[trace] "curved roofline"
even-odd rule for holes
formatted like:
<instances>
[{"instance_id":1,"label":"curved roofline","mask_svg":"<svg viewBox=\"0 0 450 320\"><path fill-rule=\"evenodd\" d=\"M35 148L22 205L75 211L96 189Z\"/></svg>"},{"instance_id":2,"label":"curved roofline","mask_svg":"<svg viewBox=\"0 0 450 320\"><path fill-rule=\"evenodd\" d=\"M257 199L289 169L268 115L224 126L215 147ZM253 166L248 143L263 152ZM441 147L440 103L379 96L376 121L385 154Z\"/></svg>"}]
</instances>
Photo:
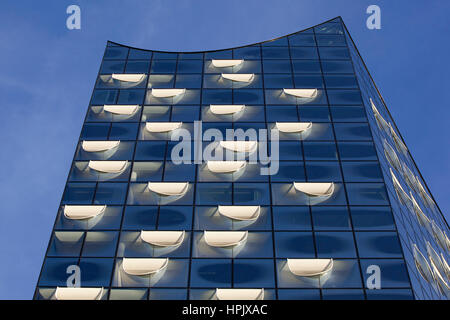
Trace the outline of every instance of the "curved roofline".
<instances>
[{"instance_id":1,"label":"curved roofline","mask_svg":"<svg viewBox=\"0 0 450 320\"><path fill-rule=\"evenodd\" d=\"M275 38L263 41L245 45L227 48L213 50L195 51L168 51L160 50L144 49L126 45L116 42L108 40L107 43L110 43L119 46L142 51L157 52L163 53L184 54L206 53L213 52L223 51L236 49L258 45L274 41L283 38L315 28L324 24L332 22L333 20L340 19L342 23L342 16L338 16L333 18L319 24L309 27L308 28Z\"/></svg>"}]
</instances>

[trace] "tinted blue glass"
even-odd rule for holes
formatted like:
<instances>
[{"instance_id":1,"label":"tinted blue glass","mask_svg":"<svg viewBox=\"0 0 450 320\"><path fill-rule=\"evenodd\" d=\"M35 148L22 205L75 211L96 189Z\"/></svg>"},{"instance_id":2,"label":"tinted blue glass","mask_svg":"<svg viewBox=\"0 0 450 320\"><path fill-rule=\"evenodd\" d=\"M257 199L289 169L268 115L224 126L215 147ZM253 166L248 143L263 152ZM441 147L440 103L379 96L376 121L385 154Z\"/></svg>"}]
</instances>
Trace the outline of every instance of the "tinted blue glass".
<instances>
[{"instance_id":1,"label":"tinted blue glass","mask_svg":"<svg viewBox=\"0 0 450 320\"><path fill-rule=\"evenodd\" d=\"M291 73L291 61L289 60L263 60L263 63L264 73Z\"/></svg>"},{"instance_id":2,"label":"tinted blue glass","mask_svg":"<svg viewBox=\"0 0 450 320\"><path fill-rule=\"evenodd\" d=\"M278 299L283 300L320 300L320 292L319 290L311 289L282 289L278 290Z\"/></svg>"},{"instance_id":3,"label":"tinted blue glass","mask_svg":"<svg viewBox=\"0 0 450 320\"><path fill-rule=\"evenodd\" d=\"M125 60L121 60L123 61L103 61L100 71L101 74L108 74L117 73L121 73L124 71L125 67Z\"/></svg>"},{"instance_id":4,"label":"tinted blue glass","mask_svg":"<svg viewBox=\"0 0 450 320\"><path fill-rule=\"evenodd\" d=\"M152 62L150 73L175 73L176 65L176 60L155 60L155 56Z\"/></svg>"},{"instance_id":5,"label":"tinted blue glass","mask_svg":"<svg viewBox=\"0 0 450 320\"><path fill-rule=\"evenodd\" d=\"M370 130L367 124L363 123L362 124L358 123L359 124L353 123L334 123L336 138L338 140L370 140L372 139Z\"/></svg>"},{"instance_id":6,"label":"tinted blue glass","mask_svg":"<svg viewBox=\"0 0 450 320\"><path fill-rule=\"evenodd\" d=\"M316 232L315 235L317 250L318 257L325 258L351 258L356 257L356 251L353 238L353 234L350 232Z\"/></svg>"},{"instance_id":7,"label":"tinted blue glass","mask_svg":"<svg viewBox=\"0 0 450 320\"><path fill-rule=\"evenodd\" d=\"M294 73L319 73L321 72L321 68L320 64L318 60L294 60L292 61L293 69Z\"/></svg>"},{"instance_id":8,"label":"tinted blue glass","mask_svg":"<svg viewBox=\"0 0 450 320\"><path fill-rule=\"evenodd\" d=\"M332 22L321 24L321 25L314 28L316 34L322 35L323 34L337 34L341 35L344 34L344 31L340 23L335 23L334 21Z\"/></svg>"},{"instance_id":9,"label":"tinted blue glass","mask_svg":"<svg viewBox=\"0 0 450 320\"><path fill-rule=\"evenodd\" d=\"M104 60L115 59L126 59L128 55L128 48L124 47L107 47L104 54Z\"/></svg>"},{"instance_id":10,"label":"tinted blue glass","mask_svg":"<svg viewBox=\"0 0 450 320\"><path fill-rule=\"evenodd\" d=\"M377 157L374 145L370 142L338 142L338 147L341 159L342 160L377 160Z\"/></svg>"},{"instance_id":11,"label":"tinted blue glass","mask_svg":"<svg viewBox=\"0 0 450 320\"><path fill-rule=\"evenodd\" d=\"M351 230L351 225L348 210L346 207L311 207L314 230Z\"/></svg>"},{"instance_id":12,"label":"tinted blue glass","mask_svg":"<svg viewBox=\"0 0 450 320\"><path fill-rule=\"evenodd\" d=\"M397 236L396 232L356 232L355 234L359 255L362 258L379 258L383 257L387 258L402 257L402 253L399 240Z\"/></svg>"},{"instance_id":13,"label":"tinted blue glass","mask_svg":"<svg viewBox=\"0 0 450 320\"><path fill-rule=\"evenodd\" d=\"M118 232L87 232L85 240L83 245L82 256L87 257L114 257L118 238Z\"/></svg>"},{"instance_id":14,"label":"tinted blue glass","mask_svg":"<svg viewBox=\"0 0 450 320\"><path fill-rule=\"evenodd\" d=\"M164 160L166 146L166 142L146 141L138 141L137 144L136 149L135 160Z\"/></svg>"},{"instance_id":15,"label":"tinted blue glass","mask_svg":"<svg viewBox=\"0 0 450 320\"><path fill-rule=\"evenodd\" d=\"M119 97L117 103L120 104L126 104L131 105L142 104L144 99L145 94L145 90L140 90L136 89L136 90L129 89L127 90L120 90Z\"/></svg>"},{"instance_id":16,"label":"tinted blue glass","mask_svg":"<svg viewBox=\"0 0 450 320\"><path fill-rule=\"evenodd\" d=\"M414 300L413 292L409 289L381 289L379 290L368 290L366 291L368 300Z\"/></svg>"},{"instance_id":17,"label":"tinted blue glass","mask_svg":"<svg viewBox=\"0 0 450 320\"><path fill-rule=\"evenodd\" d=\"M39 286L66 286L67 276L66 269L71 265L78 265L78 258L46 258L44 262L39 282Z\"/></svg>"},{"instance_id":18,"label":"tinted blue glass","mask_svg":"<svg viewBox=\"0 0 450 320\"><path fill-rule=\"evenodd\" d=\"M55 232L51 240L50 246L46 256L67 257L79 257L81 249L84 238L84 232Z\"/></svg>"},{"instance_id":19,"label":"tinted blue glass","mask_svg":"<svg viewBox=\"0 0 450 320\"><path fill-rule=\"evenodd\" d=\"M330 162L319 161L315 162L306 162L306 174L308 181L329 182L331 181L336 182L342 181L342 179L339 164L338 162Z\"/></svg>"},{"instance_id":20,"label":"tinted blue glass","mask_svg":"<svg viewBox=\"0 0 450 320\"><path fill-rule=\"evenodd\" d=\"M95 183L68 183L65 190L63 199L63 203L68 204L90 204L93 198L95 189Z\"/></svg>"},{"instance_id":21,"label":"tinted blue glass","mask_svg":"<svg viewBox=\"0 0 450 320\"><path fill-rule=\"evenodd\" d=\"M242 89L238 90L234 90L233 92L233 96L234 104L262 104L264 103L263 94L262 90L253 89L255 90L247 89L249 90L247 90Z\"/></svg>"},{"instance_id":22,"label":"tinted blue glass","mask_svg":"<svg viewBox=\"0 0 450 320\"><path fill-rule=\"evenodd\" d=\"M91 101L91 105L100 105L111 104L115 104L118 94L118 90L94 90Z\"/></svg>"},{"instance_id":23,"label":"tinted blue glass","mask_svg":"<svg viewBox=\"0 0 450 320\"><path fill-rule=\"evenodd\" d=\"M294 59L318 59L318 55L317 52L316 47L292 47L290 50L291 58Z\"/></svg>"},{"instance_id":24,"label":"tinted blue glass","mask_svg":"<svg viewBox=\"0 0 450 320\"><path fill-rule=\"evenodd\" d=\"M184 230L191 229L192 223L192 211L193 211L192 207L184 206L166 206L160 208L157 228L160 230Z\"/></svg>"},{"instance_id":25,"label":"tinted blue glass","mask_svg":"<svg viewBox=\"0 0 450 320\"><path fill-rule=\"evenodd\" d=\"M289 44L292 46L314 46L316 45L314 36L313 34L309 34L300 33L293 35L289 36Z\"/></svg>"},{"instance_id":26,"label":"tinted blue glass","mask_svg":"<svg viewBox=\"0 0 450 320\"><path fill-rule=\"evenodd\" d=\"M335 143L329 142L312 142L304 141L303 145L305 156L305 160L337 160L337 154L336 147Z\"/></svg>"},{"instance_id":27,"label":"tinted blue glass","mask_svg":"<svg viewBox=\"0 0 450 320\"><path fill-rule=\"evenodd\" d=\"M323 60L322 63L322 67L323 73L353 73L353 67L351 61L339 60Z\"/></svg>"},{"instance_id":28,"label":"tinted blue glass","mask_svg":"<svg viewBox=\"0 0 450 320\"><path fill-rule=\"evenodd\" d=\"M367 121L366 114L364 108L364 107L355 106L351 107L343 107L333 106L330 108L334 123L335 122L365 122Z\"/></svg>"},{"instance_id":29,"label":"tinted blue glass","mask_svg":"<svg viewBox=\"0 0 450 320\"><path fill-rule=\"evenodd\" d=\"M288 74L266 74L268 75L264 75L264 84L265 88L289 88L293 87L293 84L292 75Z\"/></svg>"},{"instance_id":30,"label":"tinted blue glass","mask_svg":"<svg viewBox=\"0 0 450 320\"><path fill-rule=\"evenodd\" d=\"M191 287L210 287L214 288L231 287L231 260L227 259L192 259L191 266Z\"/></svg>"},{"instance_id":31,"label":"tinted blue glass","mask_svg":"<svg viewBox=\"0 0 450 320\"><path fill-rule=\"evenodd\" d=\"M259 59L261 56L260 50L261 50L259 46L254 46L250 47L247 47L235 49L233 51L233 59Z\"/></svg>"},{"instance_id":32,"label":"tinted blue glass","mask_svg":"<svg viewBox=\"0 0 450 320\"><path fill-rule=\"evenodd\" d=\"M352 206L350 209L352 217L353 225L356 230L394 230L395 228L393 217L391 211L389 207L361 207Z\"/></svg>"},{"instance_id":33,"label":"tinted blue glass","mask_svg":"<svg viewBox=\"0 0 450 320\"><path fill-rule=\"evenodd\" d=\"M359 266L357 260L351 259L344 259L342 260L336 259L333 264L333 268L332 272L328 278L321 282L321 286L324 288L361 288L363 285L361 279L361 274Z\"/></svg>"},{"instance_id":34,"label":"tinted blue glass","mask_svg":"<svg viewBox=\"0 0 450 320\"><path fill-rule=\"evenodd\" d=\"M88 287L109 286L110 282L113 265L113 259L97 258L81 258L80 261L79 266L82 271L81 274L81 282L83 285Z\"/></svg>"},{"instance_id":35,"label":"tinted blue glass","mask_svg":"<svg viewBox=\"0 0 450 320\"><path fill-rule=\"evenodd\" d=\"M302 162L287 161L283 161L279 163L279 169L277 174L271 176L271 181L285 182L286 181L305 181L305 170Z\"/></svg>"},{"instance_id":36,"label":"tinted blue glass","mask_svg":"<svg viewBox=\"0 0 450 320\"><path fill-rule=\"evenodd\" d=\"M143 59L141 60L147 59L149 60L152 56L152 52L150 51L134 49L130 49L128 57L129 61L131 59L139 59L137 60Z\"/></svg>"},{"instance_id":37,"label":"tinted blue glass","mask_svg":"<svg viewBox=\"0 0 450 320\"><path fill-rule=\"evenodd\" d=\"M302 121L322 122L326 122L331 121L331 120L328 107L316 106L299 106L298 109L299 114L301 122Z\"/></svg>"},{"instance_id":38,"label":"tinted blue glass","mask_svg":"<svg viewBox=\"0 0 450 320\"><path fill-rule=\"evenodd\" d=\"M201 88L201 75L190 75L192 74L186 75L182 74L178 74L176 77L176 87L179 88Z\"/></svg>"},{"instance_id":39,"label":"tinted blue glass","mask_svg":"<svg viewBox=\"0 0 450 320\"><path fill-rule=\"evenodd\" d=\"M297 75L294 77L295 87L298 88L323 88L322 76L320 75Z\"/></svg>"},{"instance_id":40,"label":"tinted blue glass","mask_svg":"<svg viewBox=\"0 0 450 320\"><path fill-rule=\"evenodd\" d=\"M302 151L300 142L286 141L280 141L279 144L279 156L280 160L296 160L303 159L302 155Z\"/></svg>"},{"instance_id":41,"label":"tinted blue glass","mask_svg":"<svg viewBox=\"0 0 450 320\"><path fill-rule=\"evenodd\" d=\"M193 164L183 164L177 165L171 162L166 162L165 166L164 177L164 181L171 181L175 182L182 181L195 181L195 167L197 167Z\"/></svg>"},{"instance_id":42,"label":"tinted blue glass","mask_svg":"<svg viewBox=\"0 0 450 320\"><path fill-rule=\"evenodd\" d=\"M410 286L407 272L406 267L403 260L397 259L361 259L360 262L362 270L367 270L368 266L374 265L378 266L380 269L381 282L383 289L392 288L406 288ZM371 276L373 272L369 273L363 273L364 280L366 284L367 278Z\"/></svg>"},{"instance_id":43,"label":"tinted blue glass","mask_svg":"<svg viewBox=\"0 0 450 320\"><path fill-rule=\"evenodd\" d=\"M312 233L308 232L275 232L275 250L277 258L314 258L315 255L314 250L314 244L313 237Z\"/></svg>"},{"instance_id":44,"label":"tinted blue glass","mask_svg":"<svg viewBox=\"0 0 450 320\"><path fill-rule=\"evenodd\" d=\"M81 139L90 140L107 140L108 135L110 127L110 124L103 123L99 124L95 123L86 123L83 127L81 134Z\"/></svg>"},{"instance_id":45,"label":"tinted blue glass","mask_svg":"<svg viewBox=\"0 0 450 320\"><path fill-rule=\"evenodd\" d=\"M203 90L202 95L202 104L210 105L211 104L232 104L232 91L230 90Z\"/></svg>"},{"instance_id":46,"label":"tinted blue glass","mask_svg":"<svg viewBox=\"0 0 450 320\"><path fill-rule=\"evenodd\" d=\"M158 212L158 207L146 206L127 206L125 210L123 224L122 228L126 230L151 230L155 229Z\"/></svg>"},{"instance_id":47,"label":"tinted blue glass","mask_svg":"<svg viewBox=\"0 0 450 320\"><path fill-rule=\"evenodd\" d=\"M350 56L347 48L346 47L340 48L342 47L319 47L319 54L321 59L350 59Z\"/></svg>"},{"instance_id":48,"label":"tinted blue glass","mask_svg":"<svg viewBox=\"0 0 450 320\"><path fill-rule=\"evenodd\" d=\"M269 185L265 183L235 183L233 190L233 199L235 205L269 205L270 203Z\"/></svg>"},{"instance_id":49,"label":"tinted blue glass","mask_svg":"<svg viewBox=\"0 0 450 320\"><path fill-rule=\"evenodd\" d=\"M286 37L282 37L282 38L265 42L263 43L262 44L263 47L270 46L287 46L288 44L287 38Z\"/></svg>"},{"instance_id":50,"label":"tinted blue glass","mask_svg":"<svg viewBox=\"0 0 450 320\"><path fill-rule=\"evenodd\" d=\"M389 204L384 184L380 183L347 183L346 186L348 195L349 205L387 205Z\"/></svg>"},{"instance_id":51,"label":"tinted blue glass","mask_svg":"<svg viewBox=\"0 0 450 320\"><path fill-rule=\"evenodd\" d=\"M94 203L97 204L122 204L124 203L127 190L127 183L98 183Z\"/></svg>"},{"instance_id":52,"label":"tinted blue glass","mask_svg":"<svg viewBox=\"0 0 450 320\"><path fill-rule=\"evenodd\" d=\"M372 182L370 181L378 182L382 182L383 178L379 164L376 162L370 163L372 162L343 162L342 167L345 181L352 182Z\"/></svg>"},{"instance_id":53,"label":"tinted blue glass","mask_svg":"<svg viewBox=\"0 0 450 320\"><path fill-rule=\"evenodd\" d=\"M259 260L249 259L235 259L233 265L233 279L235 287L244 288L267 287L275 287L274 272L274 264L272 259Z\"/></svg>"},{"instance_id":54,"label":"tinted blue glass","mask_svg":"<svg viewBox=\"0 0 450 320\"><path fill-rule=\"evenodd\" d=\"M152 288L150 291L149 300L186 300L187 298L187 290L181 289Z\"/></svg>"},{"instance_id":55,"label":"tinted blue glass","mask_svg":"<svg viewBox=\"0 0 450 320\"><path fill-rule=\"evenodd\" d=\"M311 219L309 209L308 207L280 207L274 206L272 208L273 212L274 230L311 230Z\"/></svg>"},{"instance_id":56,"label":"tinted blue glass","mask_svg":"<svg viewBox=\"0 0 450 320\"><path fill-rule=\"evenodd\" d=\"M281 59L279 58L289 59L289 48L287 47L263 47L262 50L264 59Z\"/></svg>"},{"instance_id":57,"label":"tinted blue glass","mask_svg":"<svg viewBox=\"0 0 450 320\"><path fill-rule=\"evenodd\" d=\"M202 71L203 65L203 61L201 60L180 60L179 62L178 60L177 71L179 73L201 73Z\"/></svg>"},{"instance_id":58,"label":"tinted blue glass","mask_svg":"<svg viewBox=\"0 0 450 320\"><path fill-rule=\"evenodd\" d=\"M148 73L150 65L150 61L128 61L126 67L125 72L128 73Z\"/></svg>"},{"instance_id":59,"label":"tinted blue glass","mask_svg":"<svg viewBox=\"0 0 450 320\"><path fill-rule=\"evenodd\" d=\"M325 77L325 81L326 87L330 89L339 88L353 88L357 89L358 88L358 84L356 79L357 78L352 75L326 75Z\"/></svg>"},{"instance_id":60,"label":"tinted blue glass","mask_svg":"<svg viewBox=\"0 0 450 320\"><path fill-rule=\"evenodd\" d=\"M318 47L319 46L345 46L346 44L345 37L340 35L316 35L316 39Z\"/></svg>"},{"instance_id":61,"label":"tinted blue glass","mask_svg":"<svg viewBox=\"0 0 450 320\"><path fill-rule=\"evenodd\" d=\"M136 123L112 123L110 132L109 137L110 140L135 140L137 135L138 128L138 124Z\"/></svg>"},{"instance_id":62,"label":"tinted blue glass","mask_svg":"<svg viewBox=\"0 0 450 320\"><path fill-rule=\"evenodd\" d=\"M266 113L267 121L269 122L284 121L288 122L290 121L294 122L299 120L298 119L297 108L294 106L267 106L266 109Z\"/></svg>"},{"instance_id":63,"label":"tinted blue glass","mask_svg":"<svg viewBox=\"0 0 450 320\"><path fill-rule=\"evenodd\" d=\"M326 290L322 290L323 301L324 300L364 300L364 293L362 289L328 289Z\"/></svg>"}]
</instances>

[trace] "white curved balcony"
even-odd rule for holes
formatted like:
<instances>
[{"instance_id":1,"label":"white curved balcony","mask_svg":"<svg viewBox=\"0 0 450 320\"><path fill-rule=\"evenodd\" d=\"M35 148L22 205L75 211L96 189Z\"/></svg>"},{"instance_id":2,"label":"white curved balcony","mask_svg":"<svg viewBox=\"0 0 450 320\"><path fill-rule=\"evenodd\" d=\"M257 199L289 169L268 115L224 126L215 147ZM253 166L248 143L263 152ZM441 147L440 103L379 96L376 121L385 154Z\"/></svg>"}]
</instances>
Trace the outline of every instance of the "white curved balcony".
<instances>
[{"instance_id":1,"label":"white curved balcony","mask_svg":"<svg viewBox=\"0 0 450 320\"><path fill-rule=\"evenodd\" d=\"M170 98L178 96L184 94L186 91L186 89L151 89L151 93L154 97L161 98Z\"/></svg>"},{"instance_id":2,"label":"white curved balcony","mask_svg":"<svg viewBox=\"0 0 450 320\"><path fill-rule=\"evenodd\" d=\"M428 228L431 226L431 222L429 218L427 216L422 210L417 202L413 196L413 195L410 191L410 197L409 197L412 203L413 207L413 209L420 224L425 227Z\"/></svg>"},{"instance_id":3,"label":"white curved balcony","mask_svg":"<svg viewBox=\"0 0 450 320\"><path fill-rule=\"evenodd\" d=\"M245 105L210 105L210 110L213 114L220 115L228 115L237 113L241 111L245 108Z\"/></svg>"},{"instance_id":4,"label":"white curved balcony","mask_svg":"<svg viewBox=\"0 0 450 320\"><path fill-rule=\"evenodd\" d=\"M218 212L222 215L226 217L234 220L245 221L253 221L257 220L260 214L260 206L225 206L219 205L218 208Z\"/></svg>"},{"instance_id":5,"label":"white curved balcony","mask_svg":"<svg viewBox=\"0 0 450 320\"><path fill-rule=\"evenodd\" d=\"M69 287L57 287L55 293L55 299L58 300L100 300L103 294L103 287L95 288L70 287Z\"/></svg>"},{"instance_id":6,"label":"white curved balcony","mask_svg":"<svg viewBox=\"0 0 450 320\"><path fill-rule=\"evenodd\" d=\"M317 96L318 92L318 90L316 89L285 89L287 88L283 89L283 92L288 95L294 96L298 98L313 98Z\"/></svg>"},{"instance_id":7,"label":"white curved balcony","mask_svg":"<svg viewBox=\"0 0 450 320\"><path fill-rule=\"evenodd\" d=\"M148 185L149 190L158 194L166 196L179 196L184 194L188 191L189 183L187 182L149 182Z\"/></svg>"},{"instance_id":8,"label":"white curved balcony","mask_svg":"<svg viewBox=\"0 0 450 320\"><path fill-rule=\"evenodd\" d=\"M263 288L259 289L244 289L228 288L224 289L220 288L216 288L216 296L218 300L263 300L264 298L264 290Z\"/></svg>"},{"instance_id":9,"label":"white curved balcony","mask_svg":"<svg viewBox=\"0 0 450 320\"><path fill-rule=\"evenodd\" d=\"M245 83L251 82L254 78L254 74L228 74L222 73L221 76L225 79L230 80L236 82L247 82Z\"/></svg>"},{"instance_id":10,"label":"white curved balcony","mask_svg":"<svg viewBox=\"0 0 450 320\"><path fill-rule=\"evenodd\" d=\"M182 126L182 122L146 122L146 126L145 127L147 131L154 133L160 133L169 132L178 129Z\"/></svg>"},{"instance_id":11,"label":"white curved balcony","mask_svg":"<svg viewBox=\"0 0 450 320\"><path fill-rule=\"evenodd\" d=\"M416 244L413 244L413 249L414 261L417 269L420 274L426 281L430 282L434 279L433 274L430 266L427 260L420 250L418 248Z\"/></svg>"},{"instance_id":12,"label":"white curved balcony","mask_svg":"<svg viewBox=\"0 0 450 320\"><path fill-rule=\"evenodd\" d=\"M255 151L257 147L257 141L220 141L220 145L222 148L236 152L245 152L250 153Z\"/></svg>"},{"instance_id":13,"label":"white curved balcony","mask_svg":"<svg viewBox=\"0 0 450 320\"><path fill-rule=\"evenodd\" d=\"M106 209L107 205L65 205L64 208L64 216L69 219L76 220L80 220L89 219L104 213Z\"/></svg>"},{"instance_id":14,"label":"white curved balcony","mask_svg":"<svg viewBox=\"0 0 450 320\"><path fill-rule=\"evenodd\" d=\"M128 161L102 161L92 160L88 162L88 167L94 170L105 173L119 173L125 170L128 164Z\"/></svg>"},{"instance_id":15,"label":"white curved balcony","mask_svg":"<svg viewBox=\"0 0 450 320\"><path fill-rule=\"evenodd\" d=\"M292 274L299 276L308 277L319 276L323 275L331 271L333 267L333 259L287 259L287 264L289 269Z\"/></svg>"},{"instance_id":16,"label":"white curved balcony","mask_svg":"<svg viewBox=\"0 0 450 320\"><path fill-rule=\"evenodd\" d=\"M140 238L145 242L155 246L164 247L171 247L180 245L184 240L185 235L185 231L145 231L141 231Z\"/></svg>"},{"instance_id":17,"label":"white curved balcony","mask_svg":"<svg viewBox=\"0 0 450 320\"><path fill-rule=\"evenodd\" d=\"M86 140L82 142L82 149L87 152L102 152L110 150L119 146L120 142L121 141L86 141Z\"/></svg>"},{"instance_id":18,"label":"white curved balcony","mask_svg":"<svg viewBox=\"0 0 450 320\"><path fill-rule=\"evenodd\" d=\"M207 167L209 171L216 173L232 173L244 168L246 168L245 167L247 163L246 161L213 161L209 160L211 161L207 161Z\"/></svg>"},{"instance_id":19,"label":"white curved balcony","mask_svg":"<svg viewBox=\"0 0 450 320\"><path fill-rule=\"evenodd\" d=\"M140 82L144 79L146 75L144 74L112 74L111 77L112 79L125 82Z\"/></svg>"},{"instance_id":20,"label":"white curved balcony","mask_svg":"<svg viewBox=\"0 0 450 320\"><path fill-rule=\"evenodd\" d=\"M286 133L300 133L309 130L312 126L312 122L276 122L275 127L280 131Z\"/></svg>"},{"instance_id":21,"label":"white curved balcony","mask_svg":"<svg viewBox=\"0 0 450 320\"><path fill-rule=\"evenodd\" d=\"M211 61L213 66L217 68L234 67L235 67L243 63L244 61L243 59L237 60L230 60L218 59L214 59Z\"/></svg>"},{"instance_id":22,"label":"white curved balcony","mask_svg":"<svg viewBox=\"0 0 450 320\"><path fill-rule=\"evenodd\" d=\"M151 275L163 270L167 267L169 259L167 258L123 258L122 267L125 272L130 275L140 276Z\"/></svg>"},{"instance_id":23,"label":"white curved balcony","mask_svg":"<svg viewBox=\"0 0 450 320\"><path fill-rule=\"evenodd\" d=\"M248 231L204 231L204 237L205 241L209 246L216 247L228 247L237 246L243 243L247 240L248 235Z\"/></svg>"},{"instance_id":24,"label":"white curved balcony","mask_svg":"<svg viewBox=\"0 0 450 320\"><path fill-rule=\"evenodd\" d=\"M333 182L327 183L304 182L295 182L293 183L295 190L296 190L308 195L309 196L331 196L334 192L335 187Z\"/></svg>"},{"instance_id":25,"label":"white curved balcony","mask_svg":"<svg viewBox=\"0 0 450 320\"><path fill-rule=\"evenodd\" d=\"M132 115L138 110L139 106L140 105L104 105L103 108L104 111L109 112L113 114L120 115Z\"/></svg>"}]
</instances>

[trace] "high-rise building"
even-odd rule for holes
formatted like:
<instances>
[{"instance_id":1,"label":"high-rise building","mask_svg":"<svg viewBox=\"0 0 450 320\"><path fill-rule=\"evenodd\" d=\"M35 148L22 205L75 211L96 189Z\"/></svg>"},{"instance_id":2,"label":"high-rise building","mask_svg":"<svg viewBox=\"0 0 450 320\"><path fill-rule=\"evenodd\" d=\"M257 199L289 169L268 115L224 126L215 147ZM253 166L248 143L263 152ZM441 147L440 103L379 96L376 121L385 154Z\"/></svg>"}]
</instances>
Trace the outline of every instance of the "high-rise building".
<instances>
[{"instance_id":1,"label":"high-rise building","mask_svg":"<svg viewBox=\"0 0 450 320\"><path fill-rule=\"evenodd\" d=\"M108 42L76 150L35 293L35 299L274 299L447 299L449 291L449 227L420 173L341 18L336 18L320 25L273 40L225 50L183 53L143 50Z\"/></svg>"}]
</instances>

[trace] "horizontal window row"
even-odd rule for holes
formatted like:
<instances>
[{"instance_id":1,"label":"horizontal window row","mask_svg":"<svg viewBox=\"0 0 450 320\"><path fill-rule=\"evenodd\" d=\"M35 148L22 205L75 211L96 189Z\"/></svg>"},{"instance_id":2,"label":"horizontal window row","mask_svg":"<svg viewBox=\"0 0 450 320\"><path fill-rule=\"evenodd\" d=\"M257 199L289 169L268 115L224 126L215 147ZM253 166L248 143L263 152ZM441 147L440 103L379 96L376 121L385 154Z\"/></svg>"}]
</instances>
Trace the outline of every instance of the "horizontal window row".
<instances>
[{"instance_id":1,"label":"horizontal window row","mask_svg":"<svg viewBox=\"0 0 450 320\"><path fill-rule=\"evenodd\" d=\"M90 106L86 122L117 122L174 121L191 122L201 120L205 122L261 122L290 121L294 122L299 121L326 122L366 122L367 120L364 108L363 106L291 106L269 106L239 105L205 105L201 107L193 105L165 106L147 106L141 107L137 105L126 106L126 105L109 105L105 106ZM230 114L219 114L213 111L213 107L241 107L242 109L237 112Z\"/></svg>"},{"instance_id":2,"label":"horizontal window row","mask_svg":"<svg viewBox=\"0 0 450 320\"><path fill-rule=\"evenodd\" d=\"M274 232L272 238L272 232L242 231L218 231L209 230L192 232L186 231L171 231L177 238L176 243L152 242L149 235L148 240L144 237L144 233L166 233L169 231L124 231L120 234L112 231L92 231L88 232L68 231L57 231L53 235L47 256L64 257L114 257L139 258L154 257L187 258L191 256L195 258L270 258L274 257L281 258L356 258L357 254L361 258L401 258L402 254L400 244L396 232L355 232L328 232L324 231L312 233L308 232Z\"/></svg>"},{"instance_id":3,"label":"horizontal window row","mask_svg":"<svg viewBox=\"0 0 450 320\"><path fill-rule=\"evenodd\" d=\"M281 289L275 290L273 289L264 289L264 295L263 300L274 300L277 298L281 300L363 300L366 298L369 300L413 300L414 296L410 289L390 289L366 290L366 296L362 289ZM97 299L102 300L166 300L214 300L217 288L203 289L190 289L188 294L188 289L160 288L154 288L150 289L140 288L121 288L109 289L103 288L101 296ZM44 300L50 300L55 299L56 288L50 288L42 287L38 289L35 299Z\"/></svg>"},{"instance_id":4,"label":"horizontal window row","mask_svg":"<svg viewBox=\"0 0 450 320\"><path fill-rule=\"evenodd\" d=\"M197 206L193 209L189 206L127 206L123 214L123 207L107 205L99 212L94 212L91 218L76 219L67 212L67 207L63 206L59 211L55 228L57 230L109 230L120 229L123 216L122 230L243 230L271 230L290 231L325 230L352 230L368 231L375 230L395 230L393 218L390 208L381 206L377 207L363 206L365 207L352 206L348 208L344 206L314 206L310 208L306 206L275 206L271 207L259 206L257 218L245 220L237 220L221 214L217 206Z\"/></svg>"},{"instance_id":5,"label":"horizontal window row","mask_svg":"<svg viewBox=\"0 0 450 320\"><path fill-rule=\"evenodd\" d=\"M383 182L381 171L377 162L342 162L343 178L339 162L328 162L322 161L318 162L282 161L276 164L272 162L270 166L279 168L277 173L270 176L261 174L261 170L268 167L257 163L248 163L244 161L222 161L212 160L200 165L190 164L181 164L177 165L171 162L154 161L150 162L134 162L111 160L113 161L92 160L88 161L78 161L74 163L68 181L138 181L142 182L153 181L176 181L223 182L227 181L242 182L269 182L269 177L272 182L310 181ZM108 169L112 170L103 169L104 165Z\"/></svg>"},{"instance_id":6,"label":"horizontal window row","mask_svg":"<svg viewBox=\"0 0 450 320\"><path fill-rule=\"evenodd\" d=\"M274 183L270 185L266 183L218 183L214 182L208 183L196 183L195 204L200 205L316 205L347 205L347 199L350 205L389 205L385 187L383 183L345 183L347 192L346 196L343 183L333 183L333 194L314 197L297 190L292 183ZM67 184L63 199L63 204L124 204L129 184L120 182L82 183L71 182ZM136 205L194 205L194 183L185 183L183 193L167 196L153 192L147 183L131 183L128 193L127 204Z\"/></svg>"},{"instance_id":7,"label":"horizontal window row","mask_svg":"<svg viewBox=\"0 0 450 320\"><path fill-rule=\"evenodd\" d=\"M136 277L124 275L121 267L122 259L117 260L115 269L113 259L101 258L81 258L79 262L77 258L47 258L44 263L43 269L38 286L66 286L67 277L66 268L71 265L79 265L81 272L81 284L86 287L96 287L109 286L112 277L111 286L119 287L187 287L189 278L189 288L230 288L232 284L237 288L274 288L276 275L278 288L363 288L362 274L365 281L371 274L365 272L369 266L376 265L380 268L381 282L384 288L409 288L408 275L403 260L397 259L365 259L357 260L335 260L332 272L325 279L305 277L299 277L291 273L287 267L286 259L237 259L233 261L229 259L170 259L163 274L157 274L153 276L146 276Z\"/></svg>"}]
</instances>

